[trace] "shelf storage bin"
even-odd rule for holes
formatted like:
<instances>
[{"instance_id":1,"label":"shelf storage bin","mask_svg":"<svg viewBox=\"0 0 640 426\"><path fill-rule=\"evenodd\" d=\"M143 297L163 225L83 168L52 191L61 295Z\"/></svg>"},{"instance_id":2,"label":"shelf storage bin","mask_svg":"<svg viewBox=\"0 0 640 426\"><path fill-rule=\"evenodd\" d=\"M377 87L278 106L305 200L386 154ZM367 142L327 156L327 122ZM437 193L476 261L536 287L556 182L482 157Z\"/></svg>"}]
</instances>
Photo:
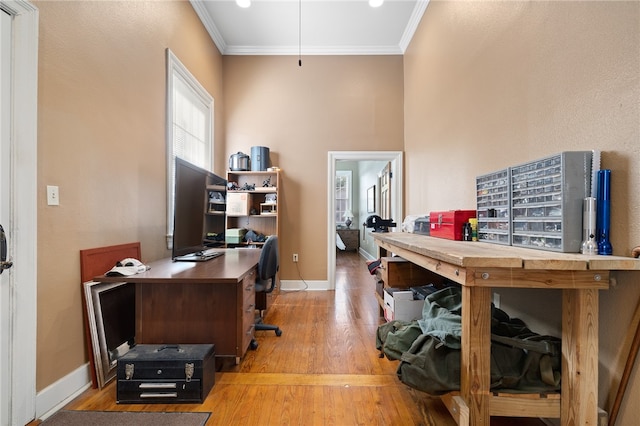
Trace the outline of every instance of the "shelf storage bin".
<instances>
[{"instance_id":1,"label":"shelf storage bin","mask_svg":"<svg viewBox=\"0 0 640 426\"><path fill-rule=\"evenodd\" d=\"M510 169L504 169L499 171L476 177L478 234L478 241L507 245L511 245L511 229L510 225L511 219L510 197L511 193L510 182Z\"/></svg>"},{"instance_id":2,"label":"shelf storage bin","mask_svg":"<svg viewBox=\"0 0 640 426\"><path fill-rule=\"evenodd\" d=\"M573 151L562 153L520 165L511 168L511 225L512 245L552 251L573 253L580 251L582 236L582 219L583 199L590 195L592 151Z\"/></svg>"}]
</instances>

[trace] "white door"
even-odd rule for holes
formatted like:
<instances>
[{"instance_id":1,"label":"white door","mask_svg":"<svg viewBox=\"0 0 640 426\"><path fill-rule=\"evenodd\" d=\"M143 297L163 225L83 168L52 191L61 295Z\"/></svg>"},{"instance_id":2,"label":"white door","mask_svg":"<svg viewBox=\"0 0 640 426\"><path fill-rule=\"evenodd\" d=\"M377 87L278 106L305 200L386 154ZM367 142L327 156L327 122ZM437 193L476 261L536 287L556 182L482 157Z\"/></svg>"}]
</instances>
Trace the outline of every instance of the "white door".
<instances>
[{"instance_id":1,"label":"white door","mask_svg":"<svg viewBox=\"0 0 640 426\"><path fill-rule=\"evenodd\" d=\"M9 207L8 203L9 197L9 165L10 117L11 57L11 18L8 13L0 10L0 53L1 57L0 70L0 227L9 226ZM10 351L11 309L10 308L10 287L9 276L12 271L8 270L0 275L0 406L0 425L9 425L9 407L10 381L4 379L10 377L9 367Z\"/></svg>"},{"instance_id":2,"label":"white door","mask_svg":"<svg viewBox=\"0 0 640 426\"><path fill-rule=\"evenodd\" d=\"M393 219L392 215L391 204L391 197L392 185L391 181L392 177L391 164L389 161L382 170L379 175L380 189L380 216L384 219Z\"/></svg>"},{"instance_id":3,"label":"white door","mask_svg":"<svg viewBox=\"0 0 640 426\"><path fill-rule=\"evenodd\" d=\"M0 223L4 228L7 260L13 260L16 264L0 273L0 425L17 425L26 424L35 417L36 322L37 206L36 194L37 176L37 63L38 13L36 8L27 1L0 1Z\"/></svg>"}]
</instances>

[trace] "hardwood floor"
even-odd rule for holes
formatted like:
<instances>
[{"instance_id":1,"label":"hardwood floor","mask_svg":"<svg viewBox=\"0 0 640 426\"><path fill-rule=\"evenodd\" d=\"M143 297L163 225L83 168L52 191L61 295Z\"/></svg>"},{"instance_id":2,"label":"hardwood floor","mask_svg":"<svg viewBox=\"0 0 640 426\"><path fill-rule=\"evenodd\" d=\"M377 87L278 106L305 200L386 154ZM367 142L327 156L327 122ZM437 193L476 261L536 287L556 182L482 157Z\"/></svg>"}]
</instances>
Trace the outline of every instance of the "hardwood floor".
<instances>
[{"instance_id":1,"label":"hardwood floor","mask_svg":"<svg viewBox=\"0 0 640 426\"><path fill-rule=\"evenodd\" d=\"M207 425L426 425L448 426L455 423L439 399L409 388L398 380L396 373L398 362L380 358L375 346L375 333L380 322L379 309L374 294L374 283L363 259L356 253L350 252L337 255L336 291L314 291L280 292L264 322L280 325L283 335L277 338L273 332L259 331L256 336L259 346L255 351L250 350L240 364L223 363L216 375L216 383L203 404L115 404L115 382L100 390L87 390L64 408L71 410L135 411L203 411L212 413ZM538 420L493 418L491 425L542 425Z\"/></svg>"}]
</instances>

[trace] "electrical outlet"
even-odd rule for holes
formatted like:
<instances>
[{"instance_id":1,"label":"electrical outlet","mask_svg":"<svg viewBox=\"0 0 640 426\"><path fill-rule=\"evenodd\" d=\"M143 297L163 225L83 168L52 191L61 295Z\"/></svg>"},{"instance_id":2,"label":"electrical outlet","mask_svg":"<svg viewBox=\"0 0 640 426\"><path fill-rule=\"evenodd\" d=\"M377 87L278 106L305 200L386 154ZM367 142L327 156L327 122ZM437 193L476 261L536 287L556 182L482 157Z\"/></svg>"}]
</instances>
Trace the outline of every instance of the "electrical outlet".
<instances>
[{"instance_id":1,"label":"electrical outlet","mask_svg":"<svg viewBox=\"0 0 640 426\"><path fill-rule=\"evenodd\" d=\"M496 308L500 309L501 301L501 297L499 293L493 293L493 303Z\"/></svg>"},{"instance_id":2,"label":"electrical outlet","mask_svg":"<svg viewBox=\"0 0 640 426\"><path fill-rule=\"evenodd\" d=\"M57 186L48 185L47 188L47 204L51 206L55 206L59 205L59 187Z\"/></svg>"},{"instance_id":3,"label":"electrical outlet","mask_svg":"<svg viewBox=\"0 0 640 426\"><path fill-rule=\"evenodd\" d=\"M296 263L298 262L298 255L299 254L295 253L293 255L293 262Z\"/></svg>"}]
</instances>

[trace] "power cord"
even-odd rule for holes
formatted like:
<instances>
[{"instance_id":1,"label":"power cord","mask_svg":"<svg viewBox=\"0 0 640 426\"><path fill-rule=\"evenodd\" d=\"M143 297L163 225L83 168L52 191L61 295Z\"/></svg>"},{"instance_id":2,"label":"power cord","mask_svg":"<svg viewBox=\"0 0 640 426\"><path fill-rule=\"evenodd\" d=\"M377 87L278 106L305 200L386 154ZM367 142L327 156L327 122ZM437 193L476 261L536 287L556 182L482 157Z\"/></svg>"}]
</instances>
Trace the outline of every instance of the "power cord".
<instances>
[{"instance_id":1,"label":"power cord","mask_svg":"<svg viewBox=\"0 0 640 426\"><path fill-rule=\"evenodd\" d=\"M299 292L308 290L309 286L308 285L302 276L299 267L298 262L295 262L297 272L299 277L302 281L304 284L304 288L300 289L292 290L282 290L285 291L288 293Z\"/></svg>"}]
</instances>

